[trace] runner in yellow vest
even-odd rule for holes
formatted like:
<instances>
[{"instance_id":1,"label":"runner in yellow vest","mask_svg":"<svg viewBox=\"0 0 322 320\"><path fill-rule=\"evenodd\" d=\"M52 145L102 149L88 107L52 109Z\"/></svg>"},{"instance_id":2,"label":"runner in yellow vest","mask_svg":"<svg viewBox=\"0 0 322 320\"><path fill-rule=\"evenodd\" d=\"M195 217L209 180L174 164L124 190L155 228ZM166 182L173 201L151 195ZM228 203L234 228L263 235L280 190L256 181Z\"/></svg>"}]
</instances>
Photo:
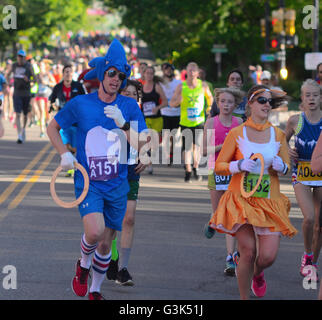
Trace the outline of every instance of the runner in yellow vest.
<instances>
[{"instance_id":1,"label":"runner in yellow vest","mask_svg":"<svg viewBox=\"0 0 322 320\"><path fill-rule=\"evenodd\" d=\"M198 79L199 71L198 65L194 62L190 62L187 66L187 79L177 86L173 96L169 103L170 107L181 107L180 124L181 132L183 140L182 149L184 153L185 169L185 182L191 182L191 175L193 171L196 180L200 181L202 177L198 175L198 169L201 155L200 151L200 147L202 143L203 132L203 128L205 120L205 94L212 96L208 86Z\"/></svg>"}]
</instances>

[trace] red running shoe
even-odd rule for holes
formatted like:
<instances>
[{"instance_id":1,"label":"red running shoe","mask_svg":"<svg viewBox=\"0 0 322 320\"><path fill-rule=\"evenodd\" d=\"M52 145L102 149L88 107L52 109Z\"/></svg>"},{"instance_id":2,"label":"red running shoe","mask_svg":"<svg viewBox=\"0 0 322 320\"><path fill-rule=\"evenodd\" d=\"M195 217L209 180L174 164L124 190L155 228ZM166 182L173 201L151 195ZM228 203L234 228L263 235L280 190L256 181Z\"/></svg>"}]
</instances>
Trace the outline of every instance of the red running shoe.
<instances>
[{"instance_id":1,"label":"red running shoe","mask_svg":"<svg viewBox=\"0 0 322 320\"><path fill-rule=\"evenodd\" d=\"M102 296L100 292L90 292L89 295L89 300L105 300L103 296Z\"/></svg>"},{"instance_id":2,"label":"red running shoe","mask_svg":"<svg viewBox=\"0 0 322 320\"><path fill-rule=\"evenodd\" d=\"M258 276L253 276L253 281L252 279L251 287L252 291L256 297L264 297L266 292L266 282L264 278L264 272L263 272Z\"/></svg>"},{"instance_id":3,"label":"red running shoe","mask_svg":"<svg viewBox=\"0 0 322 320\"><path fill-rule=\"evenodd\" d=\"M89 273L89 269L88 269L81 267L80 263L80 259L79 259L76 264L76 274L72 281L72 289L74 293L78 296L83 297L87 295L88 291L88 286L87 282Z\"/></svg>"}]
</instances>

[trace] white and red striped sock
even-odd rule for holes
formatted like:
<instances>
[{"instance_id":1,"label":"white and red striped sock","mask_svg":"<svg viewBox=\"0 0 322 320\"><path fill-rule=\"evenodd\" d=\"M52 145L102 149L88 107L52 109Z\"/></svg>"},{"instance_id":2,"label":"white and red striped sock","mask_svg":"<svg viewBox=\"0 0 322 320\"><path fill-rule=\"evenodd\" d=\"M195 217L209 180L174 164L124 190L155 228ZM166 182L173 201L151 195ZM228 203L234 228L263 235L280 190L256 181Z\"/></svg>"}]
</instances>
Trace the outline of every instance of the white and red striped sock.
<instances>
[{"instance_id":1,"label":"white and red striped sock","mask_svg":"<svg viewBox=\"0 0 322 320\"><path fill-rule=\"evenodd\" d=\"M102 255L97 252L97 250L96 250L93 258L92 269L92 281L90 289L90 292L100 292L100 288L104 280L106 271L107 271L111 258L111 251L106 255Z\"/></svg>"},{"instance_id":2,"label":"white and red striped sock","mask_svg":"<svg viewBox=\"0 0 322 320\"><path fill-rule=\"evenodd\" d=\"M80 261L81 267L88 269L90 268L92 262L92 258L95 251L97 247L97 243L92 245L87 243L85 238L85 234L83 234L80 245L81 247L81 263Z\"/></svg>"}]
</instances>

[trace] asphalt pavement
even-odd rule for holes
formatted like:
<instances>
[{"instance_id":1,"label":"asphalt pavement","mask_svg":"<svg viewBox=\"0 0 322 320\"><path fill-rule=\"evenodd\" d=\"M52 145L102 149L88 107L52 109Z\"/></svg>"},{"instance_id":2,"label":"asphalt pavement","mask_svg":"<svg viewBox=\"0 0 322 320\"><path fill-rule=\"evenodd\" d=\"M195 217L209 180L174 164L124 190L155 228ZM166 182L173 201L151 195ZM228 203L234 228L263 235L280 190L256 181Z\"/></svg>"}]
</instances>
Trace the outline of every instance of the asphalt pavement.
<instances>
[{"instance_id":1,"label":"asphalt pavement","mask_svg":"<svg viewBox=\"0 0 322 320\"><path fill-rule=\"evenodd\" d=\"M218 233L210 240L203 235L203 228L211 213L211 207L206 178L200 182L195 181L191 184L184 183L183 178L184 171L181 165L155 165L153 175L143 172L141 179L136 217L135 236L129 268L135 283L135 287L122 287L111 281L105 280L102 286L102 292L107 299L124 301L137 300L238 300L239 296L236 278L224 276L226 252L224 235ZM39 128L35 126L27 129L27 141L19 146L16 142L16 133L11 123L5 120L5 135L0 141L0 271L0 300L82 300L73 294L70 284L73 276L75 263L80 255L80 241L82 233L82 224L77 209L65 209L57 206L50 196L49 183L53 172L59 164L59 157L49 142L48 138L39 138ZM301 229L302 215L297 205L289 176L281 179L281 190L290 198L292 205L290 216L293 224L299 232L293 239L282 238L278 256L274 265L265 271L267 283L267 295L261 300L317 300L318 290L313 288L306 289L302 278L299 273L300 259L304 249ZM60 175L56 185L58 195L63 199L73 200L73 180ZM251 295L252 301L258 299Z\"/></svg>"}]
</instances>

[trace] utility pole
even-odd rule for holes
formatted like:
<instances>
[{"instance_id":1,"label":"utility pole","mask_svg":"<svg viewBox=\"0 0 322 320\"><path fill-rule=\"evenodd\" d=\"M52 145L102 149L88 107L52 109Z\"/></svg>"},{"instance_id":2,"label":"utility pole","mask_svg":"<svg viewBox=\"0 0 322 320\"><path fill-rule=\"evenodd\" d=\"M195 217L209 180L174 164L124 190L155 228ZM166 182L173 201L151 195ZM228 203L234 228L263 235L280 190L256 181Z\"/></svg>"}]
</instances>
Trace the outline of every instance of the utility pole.
<instances>
[{"instance_id":1,"label":"utility pole","mask_svg":"<svg viewBox=\"0 0 322 320\"><path fill-rule=\"evenodd\" d=\"M281 34L282 35L281 40L280 48L282 53L281 54L281 65L280 74L284 80L285 79L287 78L286 59L286 42L284 26L285 3L284 0L280 0L279 3L280 8L283 9L283 30ZM286 71L286 76L285 74Z\"/></svg>"},{"instance_id":2,"label":"utility pole","mask_svg":"<svg viewBox=\"0 0 322 320\"><path fill-rule=\"evenodd\" d=\"M319 52L319 0L313 0L313 5L315 8L316 17L315 18L315 25L313 29L313 37L312 52ZM312 74L313 78L313 80L316 76L316 70L313 70Z\"/></svg>"},{"instance_id":3,"label":"utility pole","mask_svg":"<svg viewBox=\"0 0 322 320\"><path fill-rule=\"evenodd\" d=\"M265 0L265 53L269 53L270 51L270 30L271 26L270 19L270 9L269 0Z\"/></svg>"},{"instance_id":4,"label":"utility pole","mask_svg":"<svg viewBox=\"0 0 322 320\"><path fill-rule=\"evenodd\" d=\"M313 5L315 8L316 16L316 20L315 18L316 23L315 27L313 30L313 52L319 52L319 0L313 0Z\"/></svg>"}]
</instances>

